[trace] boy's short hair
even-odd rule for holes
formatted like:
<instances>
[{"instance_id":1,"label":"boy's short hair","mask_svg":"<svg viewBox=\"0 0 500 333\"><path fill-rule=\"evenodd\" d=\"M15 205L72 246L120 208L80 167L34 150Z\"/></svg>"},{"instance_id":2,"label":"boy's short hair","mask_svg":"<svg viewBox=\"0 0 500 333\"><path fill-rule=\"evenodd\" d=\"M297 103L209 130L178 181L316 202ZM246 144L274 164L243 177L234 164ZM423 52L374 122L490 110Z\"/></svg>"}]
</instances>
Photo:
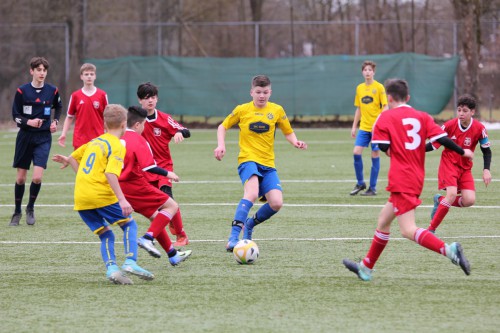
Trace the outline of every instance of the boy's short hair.
<instances>
[{"instance_id":1,"label":"boy's short hair","mask_svg":"<svg viewBox=\"0 0 500 333\"><path fill-rule=\"evenodd\" d=\"M361 69L362 69L363 71L366 66L371 66L374 71L375 71L376 65L376 63L370 60L367 60L363 62L362 65Z\"/></svg>"},{"instance_id":2,"label":"boy's short hair","mask_svg":"<svg viewBox=\"0 0 500 333\"><path fill-rule=\"evenodd\" d=\"M43 65L46 70L49 68L49 64L48 60L43 57L33 57L30 61L30 68L33 69L37 68L39 65Z\"/></svg>"},{"instance_id":3,"label":"boy's short hair","mask_svg":"<svg viewBox=\"0 0 500 333\"><path fill-rule=\"evenodd\" d=\"M466 94L459 97L457 103L457 107L463 106L467 106L470 110L475 110L476 108L476 100L473 96Z\"/></svg>"},{"instance_id":4,"label":"boy's short hair","mask_svg":"<svg viewBox=\"0 0 500 333\"><path fill-rule=\"evenodd\" d=\"M266 87L271 85L271 82L269 78L265 75L257 75L252 78L252 88L257 87Z\"/></svg>"},{"instance_id":5,"label":"boy's short hair","mask_svg":"<svg viewBox=\"0 0 500 333\"><path fill-rule=\"evenodd\" d=\"M146 82L139 85L137 91L137 96L139 99L143 99L148 98L154 96L158 96L158 87L153 84L150 82Z\"/></svg>"},{"instance_id":6,"label":"boy's short hair","mask_svg":"<svg viewBox=\"0 0 500 333\"><path fill-rule=\"evenodd\" d=\"M127 121L127 127L130 128L138 122L142 122L146 119L147 115L147 110L139 106L131 106L128 108Z\"/></svg>"},{"instance_id":7,"label":"boy's short hair","mask_svg":"<svg viewBox=\"0 0 500 333\"><path fill-rule=\"evenodd\" d=\"M127 111L122 105L116 104L108 104L105 108L103 115L104 115L104 121L106 125L109 129L116 129L120 127L123 122L127 120Z\"/></svg>"},{"instance_id":8,"label":"boy's short hair","mask_svg":"<svg viewBox=\"0 0 500 333\"><path fill-rule=\"evenodd\" d=\"M409 88L408 84L405 80L395 78L397 79L389 79L385 81L385 84L386 94L391 96L395 101L400 102L405 102L408 96L409 92Z\"/></svg>"},{"instance_id":9,"label":"boy's short hair","mask_svg":"<svg viewBox=\"0 0 500 333\"><path fill-rule=\"evenodd\" d=\"M85 63L81 66L80 70L80 74L83 74L84 71L91 71L96 72L96 66L90 63Z\"/></svg>"}]
</instances>

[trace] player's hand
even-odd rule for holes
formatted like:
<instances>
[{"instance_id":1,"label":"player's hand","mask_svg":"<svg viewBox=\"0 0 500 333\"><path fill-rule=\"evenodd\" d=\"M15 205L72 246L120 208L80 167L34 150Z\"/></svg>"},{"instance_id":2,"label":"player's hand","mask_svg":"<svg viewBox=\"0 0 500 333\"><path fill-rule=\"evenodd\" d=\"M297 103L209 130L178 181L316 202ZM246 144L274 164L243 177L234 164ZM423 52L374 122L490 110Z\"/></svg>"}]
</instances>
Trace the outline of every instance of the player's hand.
<instances>
[{"instance_id":1,"label":"player's hand","mask_svg":"<svg viewBox=\"0 0 500 333\"><path fill-rule=\"evenodd\" d=\"M226 151L225 147L218 146L214 151L214 155L217 160L221 161L224 156Z\"/></svg>"},{"instance_id":2,"label":"player's hand","mask_svg":"<svg viewBox=\"0 0 500 333\"><path fill-rule=\"evenodd\" d=\"M58 139L58 143L61 147L65 147L65 143L66 135L61 134L61 135Z\"/></svg>"},{"instance_id":3,"label":"player's hand","mask_svg":"<svg viewBox=\"0 0 500 333\"><path fill-rule=\"evenodd\" d=\"M468 158L472 161L474 157L474 152L469 149L464 149L464 154L462 156L466 158Z\"/></svg>"},{"instance_id":4,"label":"player's hand","mask_svg":"<svg viewBox=\"0 0 500 333\"><path fill-rule=\"evenodd\" d=\"M59 163L60 163L63 165L59 168L62 169L66 168L69 164L69 158L66 156L58 154L57 154L52 157L52 161Z\"/></svg>"},{"instance_id":5,"label":"player's hand","mask_svg":"<svg viewBox=\"0 0 500 333\"><path fill-rule=\"evenodd\" d=\"M386 156L390 157L391 156L390 153L390 146L385 153L386 155Z\"/></svg>"},{"instance_id":6,"label":"player's hand","mask_svg":"<svg viewBox=\"0 0 500 333\"><path fill-rule=\"evenodd\" d=\"M296 148L304 150L307 149L308 146L307 145L305 142L297 140L294 145Z\"/></svg>"},{"instance_id":7,"label":"player's hand","mask_svg":"<svg viewBox=\"0 0 500 333\"><path fill-rule=\"evenodd\" d=\"M53 133L57 131L57 125L56 121L52 121L50 125L50 132Z\"/></svg>"},{"instance_id":8,"label":"player's hand","mask_svg":"<svg viewBox=\"0 0 500 333\"><path fill-rule=\"evenodd\" d=\"M490 171L491 170L485 169L483 171L483 182L484 182L486 187L491 183L491 179L492 179Z\"/></svg>"},{"instance_id":9,"label":"player's hand","mask_svg":"<svg viewBox=\"0 0 500 333\"><path fill-rule=\"evenodd\" d=\"M179 143L183 141L184 141L184 137L182 133L181 132L177 132L174 136L174 141L175 143Z\"/></svg>"},{"instance_id":10,"label":"player's hand","mask_svg":"<svg viewBox=\"0 0 500 333\"><path fill-rule=\"evenodd\" d=\"M352 138L356 138L356 128L352 128L351 131L351 136Z\"/></svg>"},{"instance_id":11,"label":"player's hand","mask_svg":"<svg viewBox=\"0 0 500 333\"><path fill-rule=\"evenodd\" d=\"M27 125L28 125L35 128L40 128L43 124L43 119L36 118L34 119L30 119L27 121Z\"/></svg>"},{"instance_id":12,"label":"player's hand","mask_svg":"<svg viewBox=\"0 0 500 333\"><path fill-rule=\"evenodd\" d=\"M132 214L133 210L132 206L129 203L126 199L121 199L123 200L119 200L119 204L122 210L122 214L125 216L128 216Z\"/></svg>"},{"instance_id":13,"label":"player's hand","mask_svg":"<svg viewBox=\"0 0 500 333\"><path fill-rule=\"evenodd\" d=\"M179 182L179 176L174 173L175 172L169 171L166 177L170 179L175 182Z\"/></svg>"}]
</instances>

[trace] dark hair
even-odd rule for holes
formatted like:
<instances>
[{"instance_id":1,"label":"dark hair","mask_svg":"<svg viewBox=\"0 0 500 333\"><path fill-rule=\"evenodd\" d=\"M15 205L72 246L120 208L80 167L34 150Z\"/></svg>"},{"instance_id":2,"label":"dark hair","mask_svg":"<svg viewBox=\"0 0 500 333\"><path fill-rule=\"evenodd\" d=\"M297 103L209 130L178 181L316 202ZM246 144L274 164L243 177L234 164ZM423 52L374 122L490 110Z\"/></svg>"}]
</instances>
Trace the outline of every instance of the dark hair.
<instances>
[{"instance_id":1,"label":"dark hair","mask_svg":"<svg viewBox=\"0 0 500 333\"><path fill-rule=\"evenodd\" d=\"M147 111L143 108L139 106L131 106L128 108L127 121L127 127L130 128L135 124L138 122L142 122L146 119L147 115Z\"/></svg>"},{"instance_id":2,"label":"dark hair","mask_svg":"<svg viewBox=\"0 0 500 333\"><path fill-rule=\"evenodd\" d=\"M43 57L33 57L30 61L30 68L33 69L37 68L39 65L43 65L47 71L48 67L49 69L49 64L48 60Z\"/></svg>"},{"instance_id":3,"label":"dark hair","mask_svg":"<svg viewBox=\"0 0 500 333\"><path fill-rule=\"evenodd\" d=\"M371 66L374 72L376 68L376 63L370 60L367 60L363 62L361 69L362 69L363 71L366 66Z\"/></svg>"},{"instance_id":4,"label":"dark hair","mask_svg":"<svg viewBox=\"0 0 500 333\"><path fill-rule=\"evenodd\" d=\"M459 97L457 104L457 107L462 106L466 106L471 110L475 110L476 108L476 99L472 96L467 94Z\"/></svg>"},{"instance_id":5,"label":"dark hair","mask_svg":"<svg viewBox=\"0 0 500 333\"><path fill-rule=\"evenodd\" d=\"M268 77L264 75L257 75L252 78L252 88L255 87L266 87L272 84L270 80L269 77Z\"/></svg>"},{"instance_id":6,"label":"dark hair","mask_svg":"<svg viewBox=\"0 0 500 333\"><path fill-rule=\"evenodd\" d=\"M154 96L158 96L158 90L157 86L156 86L150 82L146 82L139 85L137 91L137 95L139 99L143 99L148 98Z\"/></svg>"},{"instance_id":7,"label":"dark hair","mask_svg":"<svg viewBox=\"0 0 500 333\"><path fill-rule=\"evenodd\" d=\"M401 79L389 79L385 81L385 84L386 94L392 96L393 99L398 102L406 102L406 100L409 94L409 88L408 84L405 80Z\"/></svg>"}]
</instances>

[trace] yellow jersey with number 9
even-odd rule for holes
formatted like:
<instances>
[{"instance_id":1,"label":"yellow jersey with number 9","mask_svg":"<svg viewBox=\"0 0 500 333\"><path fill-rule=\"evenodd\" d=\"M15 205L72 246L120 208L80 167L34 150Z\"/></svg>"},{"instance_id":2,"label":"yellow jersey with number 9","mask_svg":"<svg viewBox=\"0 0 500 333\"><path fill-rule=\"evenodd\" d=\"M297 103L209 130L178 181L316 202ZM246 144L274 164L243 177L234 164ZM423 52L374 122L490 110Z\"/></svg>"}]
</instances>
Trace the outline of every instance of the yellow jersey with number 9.
<instances>
[{"instance_id":1,"label":"yellow jersey with number 9","mask_svg":"<svg viewBox=\"0 0 500 333\"><path fill-rule=\"evenodd\" d=\"M275 168L275 162L274 145L276 128L279 128L285 136L294 132L284 110L280 105L270 102L268 102L264 108L256 108L252 101L248 103L237 106L225 119L222 124L224 128L228 129L237 124L240 128L239 139L239 146L240 150L238 158L238 164L250 161L269 167Z\"/></svg>"},{"instance_id":2,"label":"yellow jersey with number 9","mask_svg":"<svg viewBox=\"0 0 500 333\"><path fill-rule=\"evenodd\" d=\"M74 159L79 162L79 168L76 175L74 197L74 210L84 210L100 208L116 203L118 200L107 180L105 173L111 173L119 177L123 168L126 149L117 137L108 133L106 133L98 137L83 145L71 154Z\"/></svg>"}]
</instances>

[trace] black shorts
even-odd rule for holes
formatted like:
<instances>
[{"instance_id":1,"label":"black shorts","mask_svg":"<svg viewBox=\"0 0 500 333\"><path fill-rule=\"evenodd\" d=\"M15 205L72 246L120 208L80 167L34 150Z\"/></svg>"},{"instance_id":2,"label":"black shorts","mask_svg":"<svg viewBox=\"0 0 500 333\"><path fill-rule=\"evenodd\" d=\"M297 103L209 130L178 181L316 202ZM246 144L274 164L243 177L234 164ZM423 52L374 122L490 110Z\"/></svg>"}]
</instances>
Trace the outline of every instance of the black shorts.
<instances>
[{"instance_id":1,"label":"black shorts","mask_svg":"<svg viewBox=\"0 0 500 333\"><path fill-rule=\"evenodd\" d=\"M15 168L19 168L29 170L32 160L34 166L42 167L46 169L52 141L52 136L50 131L31 132L29 131L19 130L16 140L15 152L13 166Z\"/></svg>"}]
</instances>

